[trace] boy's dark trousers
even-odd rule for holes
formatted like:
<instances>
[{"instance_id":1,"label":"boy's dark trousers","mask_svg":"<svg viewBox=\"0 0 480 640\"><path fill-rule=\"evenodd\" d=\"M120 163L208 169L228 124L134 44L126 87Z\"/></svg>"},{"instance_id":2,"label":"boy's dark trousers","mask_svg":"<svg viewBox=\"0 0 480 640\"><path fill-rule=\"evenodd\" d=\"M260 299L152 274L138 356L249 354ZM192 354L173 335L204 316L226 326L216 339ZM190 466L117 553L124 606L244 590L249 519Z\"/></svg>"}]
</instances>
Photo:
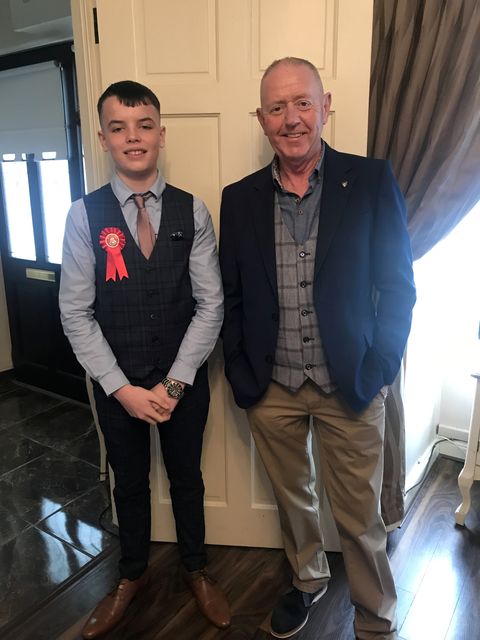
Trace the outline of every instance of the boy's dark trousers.
<instances>
[{"instance_id":1,"label":"boy's dark trousers","mask_svg":"<svg viewBox=\"0 0 480 640\"><path fill-rule=\"evenodd\" d=\"M113 396L107 397L98 383L94 383L95 400L101 428L105 438L108 460L114 472L115 480L114 496L118 519L121 549L121 558L119 563L120 577L134 580L141 576L148 564L149 547L151 528L151 513L149 479L150 463L150 424L130 416ZM187 389L184 396L178 403L169 421L157 425L165 467L170 483L170 492L175 520L179 553L183 564L187 571L193 571L203 568L206 564L204 541L205 532L203 503L204 487L200 466L203 434L208 414L209 399L208 372L206 362L198 371L193 385ZM162 380L166 374L156 370L143 380L131 380L131 384L150 389Z\"/></svg>"}]
</instances>

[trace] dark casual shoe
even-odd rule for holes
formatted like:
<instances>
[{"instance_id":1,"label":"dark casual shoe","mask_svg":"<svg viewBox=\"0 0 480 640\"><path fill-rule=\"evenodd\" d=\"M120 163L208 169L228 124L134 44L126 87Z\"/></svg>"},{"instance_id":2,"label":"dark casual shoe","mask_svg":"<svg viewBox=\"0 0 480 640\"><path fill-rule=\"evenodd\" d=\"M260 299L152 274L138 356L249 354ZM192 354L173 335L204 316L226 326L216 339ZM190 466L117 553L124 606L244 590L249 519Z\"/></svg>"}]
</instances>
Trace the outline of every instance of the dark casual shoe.
<instances>
[{"instance_id":1,"label":"dark casual shoe","mask_svg":"<svg viewBox=\"0 0 480 640\"><path fill-rule=\"evenodd\" d=\"M129 605L136 595L139 590L147 584L147 576L145 572L141 577L135 580L121 579L113 590L98 604L85 625L82 631L82 637L86 640L92 640L103 635L115 627L122 618Z\"/></svg>"},{"instance_id":2,"label":"dark casual shoe","mask_svg":"<svg viewBox=\"0 0 480 640\"><path fill-rule=\"evenodd\" d=\"M213 624L217 627L223 629L230 625L231 616L229 604L223 592L214 579L203 569L191 572L184 571L184 577L187 584L190 588L196 600L198 606L203 615Z\"/></svg>"},{"instance_id":3,"label":"dark casual shoe","mask_svg":"<svg viewBox=\"0 0 480 640\"><path fill-rule=\"evenodd\" d=\"M288 638L294 635L303 628L307 621L309 616L309 609L327 592L327 583L316 592L311 594L301 591L294 587L283 596L279 600L272 613L270 633L277 638Z\"/></svg>"}]
</instances>

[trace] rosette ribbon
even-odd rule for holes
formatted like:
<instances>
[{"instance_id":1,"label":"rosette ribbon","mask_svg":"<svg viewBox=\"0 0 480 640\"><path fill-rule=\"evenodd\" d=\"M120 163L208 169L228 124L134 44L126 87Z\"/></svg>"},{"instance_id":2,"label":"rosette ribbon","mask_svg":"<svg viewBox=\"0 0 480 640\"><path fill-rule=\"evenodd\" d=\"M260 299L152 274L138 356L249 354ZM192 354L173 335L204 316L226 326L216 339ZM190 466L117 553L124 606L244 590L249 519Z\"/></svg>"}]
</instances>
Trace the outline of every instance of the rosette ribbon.
<instances>
[{"instance_id":1,"label":"rosette ribbon","mask_svg":"<svg viewBox=\"0 0 480 640\"><path fill-rule=\"evenodd\" d=\"M121 252L125 245L126 241L124 233L119 228L113 227L103 228L100 234L99 239L101 247L107 252L106 275L106 281L111 280L116 281L116 276L118 272L119 279L128 278L128 274L123 257Z\"/></svg>"}]
</instances>

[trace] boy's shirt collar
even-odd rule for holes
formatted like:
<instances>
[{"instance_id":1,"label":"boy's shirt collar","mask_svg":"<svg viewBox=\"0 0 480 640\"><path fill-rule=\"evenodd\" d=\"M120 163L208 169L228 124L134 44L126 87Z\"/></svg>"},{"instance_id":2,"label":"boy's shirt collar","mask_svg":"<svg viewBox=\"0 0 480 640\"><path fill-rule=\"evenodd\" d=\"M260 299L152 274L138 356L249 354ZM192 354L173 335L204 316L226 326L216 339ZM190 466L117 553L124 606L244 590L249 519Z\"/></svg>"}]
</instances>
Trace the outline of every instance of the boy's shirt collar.
<instances>
[{"instance_id":1,"label":"boy's shirt collar","mask_svg":"<svg viewBox=\"0 0 480 640\"><path fill-rule=\"evenodd\" d=\"M125 206L126 202L130 199L133 193L136 193L122 181L118 174L114 173L112 176L110 183L114 194L122 207ZM161 197L165 188L166 184L164 177L158 171L156 179L149 188L145 189L144 193L148 191L153 192L156 202Z\"/></svg>"}]
</instances>

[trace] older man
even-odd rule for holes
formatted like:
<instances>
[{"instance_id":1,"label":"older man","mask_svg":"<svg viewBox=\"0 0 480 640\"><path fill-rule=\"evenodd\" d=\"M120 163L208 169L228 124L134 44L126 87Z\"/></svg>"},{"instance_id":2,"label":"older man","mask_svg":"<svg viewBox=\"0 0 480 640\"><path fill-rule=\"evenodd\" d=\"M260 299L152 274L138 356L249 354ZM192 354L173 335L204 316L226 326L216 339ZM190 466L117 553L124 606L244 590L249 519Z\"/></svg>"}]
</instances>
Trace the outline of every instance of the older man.
<instances>
[{"instance_id":1,"label":"older man","mask_svg":"<svg viewBox=\"0 0 480 640\"><path fill-rule=\"evenodd\" d=\"M277 638L289 638L306 624L310 607L324 595L331 574L324 550L315 480L318 471L324 483L340 537L355 613L355 636L362 640L396 638L396 592L386 552L386 533L379 508L383 461L384 403L387 388L398 372L410 326L415 297L410 246L406 228L404 203L388 162L336 152L322 140L322 130L328 118L332 95L325 93L317 70L307 59L285 58L271 63L261 81L261 105L256 115L275 153L272 164L224 189L221 213L220 256L225 298L224 345L226 373L238 405L247 410L253 436L272 483L278 505L285 550L293 572L293 587L279 600L272 614L271 633ZM321 469L317 471L311 451L311 429L315 434Z\"/></svg>"}]
</instances>

